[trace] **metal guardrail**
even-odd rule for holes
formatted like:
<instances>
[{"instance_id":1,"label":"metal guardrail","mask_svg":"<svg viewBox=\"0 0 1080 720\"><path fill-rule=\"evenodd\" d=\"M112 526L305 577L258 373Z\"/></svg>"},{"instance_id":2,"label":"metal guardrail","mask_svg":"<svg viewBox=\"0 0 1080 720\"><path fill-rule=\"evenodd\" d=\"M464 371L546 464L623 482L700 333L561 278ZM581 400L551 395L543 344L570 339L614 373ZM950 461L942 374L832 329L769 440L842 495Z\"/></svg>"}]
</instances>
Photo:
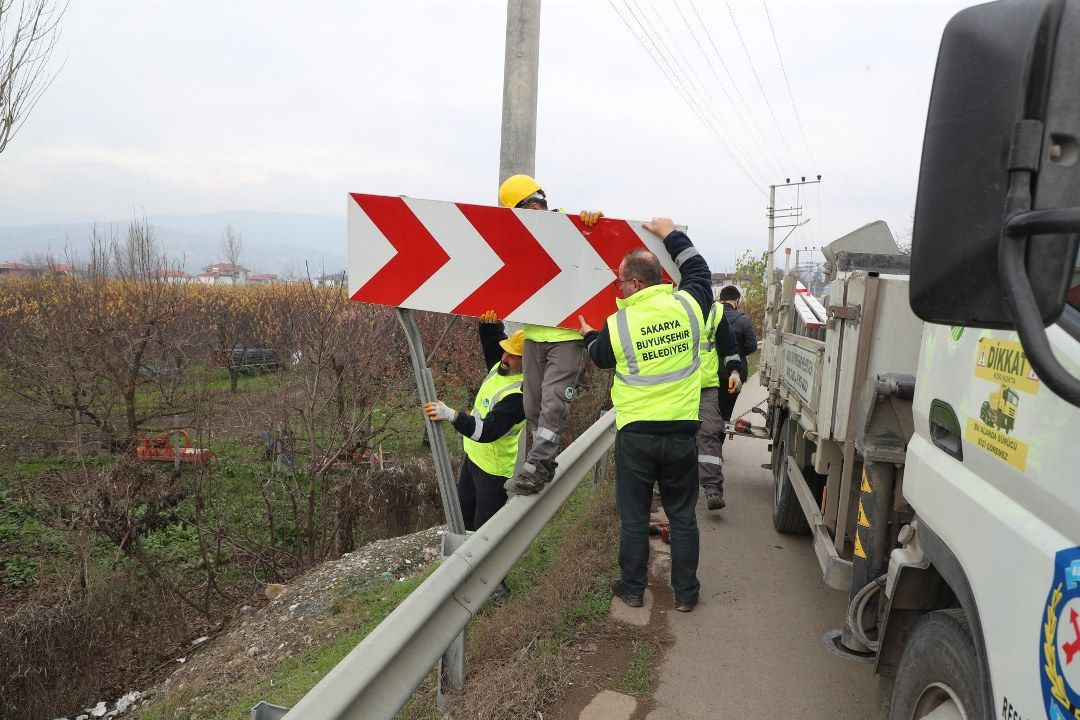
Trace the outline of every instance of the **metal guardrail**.
<instances>
[{"instance_id":1,"label":"metal guardrail","mask_svg":"<svg viewBox=\"0 0 1080 720\"><path fill-rule=\"evenodd\" d=\"M393 718L457 635L461 633L502 579L593 467L605 457L615 438L615 415L613 409L602 416L558 456L559 468L551 484L535 496L514 496L480 530L466 540L377 627L289 711L264 704L252 711L252 720L284 719L291 720L372 720Z\"/></svg>"}]
</instances>

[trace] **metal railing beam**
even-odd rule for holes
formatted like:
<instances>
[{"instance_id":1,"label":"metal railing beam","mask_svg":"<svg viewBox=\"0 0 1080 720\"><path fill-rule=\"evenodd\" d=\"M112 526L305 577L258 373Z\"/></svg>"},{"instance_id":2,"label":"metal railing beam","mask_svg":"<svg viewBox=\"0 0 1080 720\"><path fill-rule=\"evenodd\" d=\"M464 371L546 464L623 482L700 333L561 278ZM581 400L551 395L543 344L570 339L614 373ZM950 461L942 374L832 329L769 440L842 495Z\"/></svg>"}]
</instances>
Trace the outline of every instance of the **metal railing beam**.
<instances>
[{"instance_id":1,"label":"metal railing beam","mask_svg":"<svg viewBox=\"0 0 1080 720\"><path fill-rule=\"evenodd\" d=\"M448 558L351 652L284 716L285 720L348 720L393 718L453 640L461 632L535 538L611 446L615 437L614 410L606 413L558 456L559 468L552 482L538 495L514 497Z\"/></svg>"}]
</instances>

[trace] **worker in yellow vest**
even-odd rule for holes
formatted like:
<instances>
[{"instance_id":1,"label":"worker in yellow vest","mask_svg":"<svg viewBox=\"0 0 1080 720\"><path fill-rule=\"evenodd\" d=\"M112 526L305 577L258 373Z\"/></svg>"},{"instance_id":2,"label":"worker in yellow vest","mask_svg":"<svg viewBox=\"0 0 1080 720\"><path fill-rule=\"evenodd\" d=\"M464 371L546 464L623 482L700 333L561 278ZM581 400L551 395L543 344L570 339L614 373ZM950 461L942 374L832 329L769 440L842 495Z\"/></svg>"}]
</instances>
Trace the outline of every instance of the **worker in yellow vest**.
<instances>
[{"instance_id":1,"label":"worker in yellow vest","mask_svg":"<svg viewBox=\"0 0 1080 720\"><path fill-rule=\"evenodd\" d=\"M523 402L532 440L520 471L514 479L513 490L521 494L538 493L554 475L561 434L580 373L583 343L577 330L528 324L524 328L525 343L523 361L525 381ZM536 210L549 210L546 194L536 180L529 176L519 174L507 178L499 187L499 202L503 207ZM584 211L579 215L585 225L591 227L603 216L600 211Z\"/></svg>"},{"instance_id":2,"label":"worker in yellow vest","mask_svg":"<svg viewBox=\"0 0 1080 720\"><path fill-rule=\"evenodd\" d=\"M730 418L730 412L725 416L723 412L725 407L732 407L742 384L740 373L741 361L737 339L726 318L720 302L712 302L707 315L700 349L701 365L701 386L699 415L701 426L698 435L699 484L704 493L709 511L726 508L723 492L723 446L725 435L725 421Z\"/></svg>"},{"instance_id":3,"label":"worker in yellow vest","mask_svg":"<svg viewBox=\"0 0 1080 720\"><path fill-rule=\"evenodd\" d=\"M629 606L640 608L647 583L648 529L654 484L658 485L661 501L670 522L671 578L676 610L689 613L698 602L700 586L697 576L699 537L695 511L698 494L698 454L695 437L699 427L701 343L705 333L705 317L713 303L710 267L685 234L668 218L657 218L643 226L659 237L682 275L678 290L663 280L659 258L643 248L630 251L621 262L616 283L619 290L618 309L598 332L579 317L588 355L598 367L615 369L611 396L616 414L616 500L620 515L619 576L611 579L611 592Z\"/></svg>"},{"instance_id":4,"label":"worker in yellow vest","mask_svg":"<svg viewBox=\"0 0 1080 720\"><path fill-rule=\"evenodd\" d=\"M464 458L460 469L457 490L466 530L477 530L506 503L507 495L504 485L513 476L519 447L519 437L526 422L522 399L522 357L524 340L522 331L518 331L508 338L492 310L480 317L479 333L488 372L475 398L471 414L457 411L438 400L424 404L424 411L432 421L449 421L464 438Z\"/></svg>"}]
</instances>

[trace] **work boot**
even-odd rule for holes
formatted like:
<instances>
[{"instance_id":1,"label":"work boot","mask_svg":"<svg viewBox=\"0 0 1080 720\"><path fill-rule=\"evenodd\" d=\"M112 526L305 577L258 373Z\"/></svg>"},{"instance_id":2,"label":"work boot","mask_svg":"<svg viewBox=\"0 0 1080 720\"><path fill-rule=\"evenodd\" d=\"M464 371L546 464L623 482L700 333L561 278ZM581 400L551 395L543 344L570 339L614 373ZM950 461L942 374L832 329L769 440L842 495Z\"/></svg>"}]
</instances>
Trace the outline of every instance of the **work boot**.
<instances>
[{"instance_id":1,"label":"work boot","mask_svg":"<svg viewBox=\"0 0 1080 720\"><path fill-rule=\"evenodd\" d=\"M674 606L674 610L681 612L691 612L698 603L699 597L699 593L694 593L691 597L681 600L676 599Z\"/></svg>"},{"instance_id":2,"label":"work boot","mask_svg":"<svg viewBox=\"0 0 1080 720\"><path fill-rule=\"evenodd\" d=\"M534 464L526 462L522 465L522 469L516 476L514 480L514 489L518 495L529 495L537 493L550 481L551 477L545 464Z\"/></svg>"},{"instance_id":3,"label":"work boot","mask_svg":"<svg viewBox=\"0 0 1080 720\"><path fill-rule=\"evenodd\" d=\"M708 489L706 492L706 496L707 506L709 510L720 510L727 506L723 496L723 492L722 487L714 489Z\"/></svg>"},{"instance_id":4,"label":"work boot","mask_svg":"<svg viewBox=\"0 0 1080 720\"><path fill-rule=\"evenodd\" d=\"M625 589L621 582L621 578L617 576L611 578L609 586L614 596L623 601L627 606L637 608L643 606L643 593L633 593Z\"/></svg>"}]
</instances>

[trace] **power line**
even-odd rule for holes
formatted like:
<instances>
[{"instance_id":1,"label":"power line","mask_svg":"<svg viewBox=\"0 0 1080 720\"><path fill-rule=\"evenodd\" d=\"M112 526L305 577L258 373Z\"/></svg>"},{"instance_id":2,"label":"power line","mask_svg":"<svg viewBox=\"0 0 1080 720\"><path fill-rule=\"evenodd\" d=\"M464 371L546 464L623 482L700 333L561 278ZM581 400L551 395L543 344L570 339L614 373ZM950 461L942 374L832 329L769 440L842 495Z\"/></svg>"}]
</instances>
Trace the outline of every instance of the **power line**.
<instances>
[{"instance_id":1,"label":"power line","mask_svg":"<svg viewBox=\"0 0 1080 720\"><path fill-rule=\"evenodd\" d=\"M801 120L800 116L798 112L789 80L779 47L777 38L768 8L766 0L762 0L762 4L766 15L769 27L777 54L778 59L783 75L792 107L802 139L813 169L816 174L817 167L810 149Z\"/></svg>"},{"instance_id":2,"label":"power line","mask_svg":"<svg viewBox=\"0 0 1080 720\"><path fill-rule=\"evenodd\" d=\"M725 0L725 4L740 42L766 105L777 129L778 134L794 166L798 168L798 164L794 157L783 133L756 69L740 30L732 9L730 4L730 0Z\"/></svg>"},{"instance_id":3,"label":"power line","mask_svg":"<svg viewBox=\"0 0 1080 720\"><path fill-rule=\"evenodd\" d=\"M756 172L764 185L768 183L767 177L753 161L753 156L737 142L737 137L724 117L710 92L682 50L681 46L658 11L653 0L649 0L649 6L670 41L670 45L675 47L682 59L682 64L672 54L672 59L678 65L684 76L696 90L703 106L711 107L712 114L728 139L729 144L740 151L747 164ZM685 68L688 68L696 82L691 82Z\"/></svg>"},{"instance_id":4,"label":"power line","mask_svg":"<svg viewBox=\"0 0 1080 720\"><path fill-rule=\"evenodd\" d=\"M683 22L713 74L730 105L757 151L764 160L770 172L776 177L784 175L783 170L775 167L769 159L768 154L762 149L761 145L747 124L743 113L737 108L733 99L719 75L709 56L676 0L673 3ZM751 120L756 124L756 120L751 116ZM760 127L758 133L761 134Z\"/></svg>"},{"instance_id":5,"label":"power line","mask_svg":"<svg viewBox=\"0 0 1080 720\"><path fill-rule=\"evenodd\" d=\"M638 17L630 7L627 0L622 0L627 11L638 25L642 34L655 49L656 56L646 47L644 43L615 5L609 0L613 8L646 52L683 99L698 118L708 129L712 130L711 125L703 115L699 106L689 93L688 89L682 79L674 71L670 63ZM663 62L667 69L660 66L657 56Z\"/></svg>"},{"instance_id":6,"label":"power line","mask_svg":"<svg viewBox=\"0 0 1080 720\"><path fill-rule=\"evenodd\" d=\"M783 164L779 159L764 133L753 112L750 108L731 72L720 53L715 41L712 36L693 0L689 0L690 6L697 18L713 50L716 57L732 85L732 87L754 125L772 156L775 160L778 167L782 168ZM710 62L710 67L715 71Z\"/></svg>"},{"instance_id":7,"label":"power line","mask_svg":"<svg viewBox=\"0 0 1080 720\"><path fill-rule=\"evenodd\" d=\"M725 152L739 168L755 188L764 195L764 189L732 152L705 115L701 113L693 99L681 81L671 68L666 58L656 45L651 36L625 0L624 4L628 12L641 28L642 34L646 37L656 50L655 56L612 0L608 2L632 35L690 109L709 132L711 132ZM668 66L668 70L662 68L658 56Z\"/></svg>"}]
</instances>

